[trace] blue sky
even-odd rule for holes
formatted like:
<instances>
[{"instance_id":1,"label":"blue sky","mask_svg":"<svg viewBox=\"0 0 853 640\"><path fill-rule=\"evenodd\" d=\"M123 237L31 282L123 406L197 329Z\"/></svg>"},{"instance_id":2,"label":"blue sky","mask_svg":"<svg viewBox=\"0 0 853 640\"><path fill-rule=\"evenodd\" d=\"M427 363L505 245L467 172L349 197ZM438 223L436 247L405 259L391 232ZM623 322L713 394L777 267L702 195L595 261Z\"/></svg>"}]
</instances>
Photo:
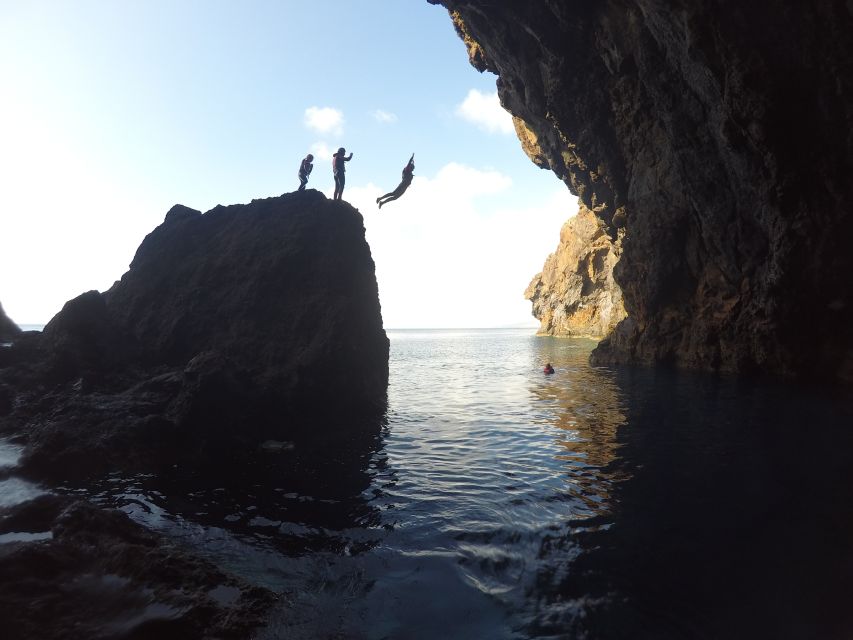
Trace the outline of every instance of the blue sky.
<instances>
[{"instance_id":1,"label":"blue sky","mask_svg":"<svg viewBox=\"0 0 853 640\"><path fill-rule=\"evenodd\" d=\"M0 1L0 302L18 323L45 323L71 298L89 289L105 290L124 273L138 244L176 202L205 211L216 205L238 203L295 190L298 161L311 150L317 157L309 186L331 195L333 184L326 150L344 146L355 155L348 168L345 198L362 212L375 261L386 328L535 325L521 292L557 244L560 225L577 210L575 200L552 173L538 169L525 157L504 113L496 104L494 76L474 70L445 10L421 0L232 2L210 1ZM416 152L416 180L403 198L377 211L374 198L398 185L401 169L412 152Z\"/></svg>"}]
</instances>

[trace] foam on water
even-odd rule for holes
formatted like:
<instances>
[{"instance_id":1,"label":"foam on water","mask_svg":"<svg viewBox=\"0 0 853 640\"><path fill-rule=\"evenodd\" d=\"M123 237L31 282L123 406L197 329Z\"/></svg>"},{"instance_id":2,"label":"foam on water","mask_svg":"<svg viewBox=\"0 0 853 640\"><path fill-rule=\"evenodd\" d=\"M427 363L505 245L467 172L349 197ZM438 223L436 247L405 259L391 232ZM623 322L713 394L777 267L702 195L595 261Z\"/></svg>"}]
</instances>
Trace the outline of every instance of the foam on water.
<instances>
[{"instance_id":1,"label":"foam on water","mask_svg":"<svg viewBox=\"0 0 853 640\"><path fill-rule=\"evenodd\" d=\"M17 465L23 452L23 447L4 440L0 440L0 469L13 467Z\"/></svg>"},{"instance_id":2,"label":"foam on water","mask_svg":"<svg viewBox=\"0 0 853 640\"><path fill-rule=\"evenodd\" d=\"M6 508L11 507L36 497L46 492L37 485L28 481L15 477L8 477L0 481L0 508ZM23 447L0 439L0 470L8 471L14 469L18 463L23 452Z\"/></svg>"},{"instance_id":3,"label":"foam on water","mask_svg":"<svg viewBox=\"0 0 853 640\"><path fill-rule=\"evenodd\" d=\"M7 508L21 503L34 498L46 492L38 486L22 479L12 477L4 480L0 480L0 508Z\"/></svg>"}]
</instances>

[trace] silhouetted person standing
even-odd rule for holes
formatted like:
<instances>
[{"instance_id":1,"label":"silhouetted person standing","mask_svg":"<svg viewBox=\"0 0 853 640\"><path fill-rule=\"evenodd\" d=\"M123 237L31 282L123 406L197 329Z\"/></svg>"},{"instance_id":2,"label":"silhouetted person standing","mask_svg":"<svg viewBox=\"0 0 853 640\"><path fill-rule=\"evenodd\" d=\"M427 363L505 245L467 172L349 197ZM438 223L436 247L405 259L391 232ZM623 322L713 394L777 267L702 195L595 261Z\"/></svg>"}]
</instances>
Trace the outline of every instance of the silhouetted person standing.
<instances>
[{"instance_id":1,"label":"silhouetted person standing","mask_svg":"<svg viewBox=\"0 0 853 640\"><path fill-rule=\"evenodd\" d=\"M376 201L381 209L382 205L397 199L403 195L413 180L413 172L415 167L413 159L414 159L414 152L402 172L402 181L395 190L380 197Z\"/></svg>"},{"instance_id":2,"label":"silhouetted person standing","mask_svg":"<svg viewBox=\"0 0 853 640\"><path fill-rule=\"evenodd\" d=\"M305 188L313 168L313 160L314 158L312 154L308 154L301 162L298 173L300 184L298 191L304 190Z\"/></svg>"},{"instance_id":3,"label":"silhouetted person standing","mask_svg":"<svg viewBox=\"0 0 853 640\"><path fill-rule=\"evenodd\" d=\"M353 153L351 152L348 157L345 157L345 148L341 147L337 153L333 154L333 172L335 184L335 190L333 199L338 200L342 199L342 195L345 184L345 161L349 161L352 159Z\"/></svg>"}]
</instances>

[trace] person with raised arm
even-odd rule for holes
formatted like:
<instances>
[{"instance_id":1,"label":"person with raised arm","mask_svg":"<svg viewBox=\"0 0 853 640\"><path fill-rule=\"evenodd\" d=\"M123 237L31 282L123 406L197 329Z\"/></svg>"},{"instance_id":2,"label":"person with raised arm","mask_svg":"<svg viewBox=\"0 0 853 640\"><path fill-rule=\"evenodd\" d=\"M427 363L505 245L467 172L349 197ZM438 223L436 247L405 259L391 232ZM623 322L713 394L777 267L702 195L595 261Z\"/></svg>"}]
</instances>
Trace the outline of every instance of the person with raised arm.
<instances>
[{"instance_id":1,"label":"person with raised arm","mask_svg":"<svg viewBox=\"0 0 853 640\"><path fill-rule=\"evenodd\" d=\"M351 152L348 157L345 154L345 148L341 147L333 156L333 172L335 184L335 190L333 199L338 200L342 199L342 195L345 184L345 162L352 160L353 153Z\"/></svg>"},{"instance_id":2,"label":"person with raised arm","mask_svg":"<svg viewBox=\"0 0 853 640\"><path fill-rule=\"evenodd\" d=\"M376 202L381 210L382 205L397 199L404 194L410 185L413 179L413 172L415 167L414 162L414 153L413 153L402 172L402 181L395 190L384 195L376 199Z\"/></svg>"}]
</instances>

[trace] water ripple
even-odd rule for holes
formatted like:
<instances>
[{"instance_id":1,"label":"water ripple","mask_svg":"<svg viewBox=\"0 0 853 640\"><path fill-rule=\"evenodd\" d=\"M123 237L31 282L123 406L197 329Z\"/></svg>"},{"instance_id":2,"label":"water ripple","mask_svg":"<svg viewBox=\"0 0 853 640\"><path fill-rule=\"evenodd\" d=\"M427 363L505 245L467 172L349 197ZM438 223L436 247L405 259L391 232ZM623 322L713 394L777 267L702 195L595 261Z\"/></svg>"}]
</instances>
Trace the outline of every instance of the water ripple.
<instances>
[{"instance_id":1,"label":"water ripple","mask_svg":"<svg viewBox=\"0 0 853 640\"><path fill-rule=\"evenodd\" d=\"M731 629L742 629L738 637L842 637L853 626L844 595L853 592L853 578L838 567L853 567L853 455L850 404L828 402L780 387L746 387L736 381L685 374L594 368L587 364L593 342L535 337L523 331L391 332L389 407L381 441L366 446L342 443L307 456L260 458L253 470L222 470L218 477L121 477L83 490L192 546L223 566L282 594L282 607L259 638L515 638L732 637ZM551 361L558 373L544 377L542 363Z\"/></svg>"}]
</instances>

